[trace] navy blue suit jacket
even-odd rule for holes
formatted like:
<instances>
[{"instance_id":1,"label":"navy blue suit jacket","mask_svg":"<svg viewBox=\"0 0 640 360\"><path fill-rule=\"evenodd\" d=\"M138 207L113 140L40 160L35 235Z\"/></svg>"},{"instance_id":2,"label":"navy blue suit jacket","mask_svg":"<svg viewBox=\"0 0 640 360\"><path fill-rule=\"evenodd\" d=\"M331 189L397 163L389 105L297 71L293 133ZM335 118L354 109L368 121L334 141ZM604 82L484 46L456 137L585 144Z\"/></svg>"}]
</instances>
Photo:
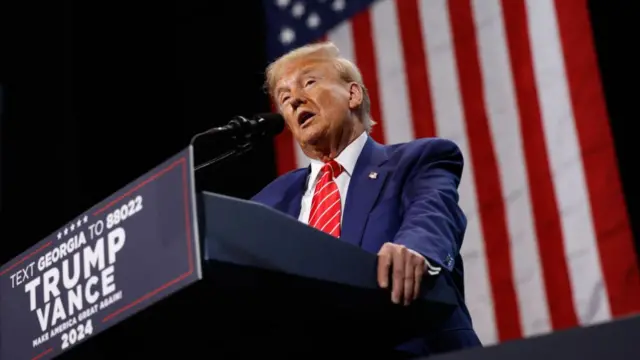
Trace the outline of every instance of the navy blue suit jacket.
<instances>
[{"instance_id":1,"label":"navy blue suit jacket","mask_svg":"<svg viewBox=\"0 0 640 360\"><path fill-rule=\"evenodd\" d=\"M386 241L401 244L423 255L433 265L443 269L437 276L450 277L449 284L454 284L458 293L459 305L442 327L425 338L417 339L403 345L401 349L416 354L424 355L481 345L472 327L471 318L464 302L463 263L459 253L466 227L466 218L458 205L458 186L463 168L463 158L459 149L452 141L436 138L425 138L402 144L383 146L368 138L355 166L349 185L343 216L341 239L376 254ZM310 168L301 168L280 176L258 193L252 200L266 205L297 218L300 212L302 196L309 180ZM371 172L378 175L374 178L370 177Z\"/></svg>"}]
</instances>

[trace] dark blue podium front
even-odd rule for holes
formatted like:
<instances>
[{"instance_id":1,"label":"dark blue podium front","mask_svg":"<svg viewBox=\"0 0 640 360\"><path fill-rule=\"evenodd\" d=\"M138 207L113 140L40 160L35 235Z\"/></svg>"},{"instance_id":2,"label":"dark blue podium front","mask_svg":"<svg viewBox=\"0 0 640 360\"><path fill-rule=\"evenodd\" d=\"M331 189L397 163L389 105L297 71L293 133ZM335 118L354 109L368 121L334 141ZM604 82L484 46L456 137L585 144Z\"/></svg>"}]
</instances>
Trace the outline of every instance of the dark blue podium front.
<instances>
[{"instance_id":1,"label":"dark blue podium front","mask_svg":"<svg viewBox=\"0 0 640 360\"><path fill-rule=\"evenodd\" d=\"M68 358L108 359L123 356L160 356L171 351L185 357L231 355L244 357L249 355L274 356L309 355L380 354L389 350L399 343L424 331L448 314L455 300L453 289L442 287L446 291L429 291L436 283L426 281L422 297L411 307L392 305L388 292L379 288L376 281L377 256L304 225L296 220L259 204L210 193L201 193L197 199L202 258L203 279L121 324L117 330L105 334L69 353Z\"/></svg>"}]
</instances>

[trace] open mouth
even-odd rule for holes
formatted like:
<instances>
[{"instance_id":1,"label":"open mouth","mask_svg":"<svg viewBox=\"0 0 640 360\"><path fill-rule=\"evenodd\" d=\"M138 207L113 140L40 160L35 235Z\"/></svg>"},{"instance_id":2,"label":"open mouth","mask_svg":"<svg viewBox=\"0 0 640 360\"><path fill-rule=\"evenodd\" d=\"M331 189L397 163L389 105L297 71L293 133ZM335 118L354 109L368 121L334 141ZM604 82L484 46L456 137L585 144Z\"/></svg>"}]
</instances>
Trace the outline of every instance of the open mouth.
<instances>
[{"instance_id":1,"label":"open mouth","mask_svg":"<svg viewBox=\"0 0 640 360\"><path fill-rule=\"evenodd\" d=\"M298 124L301 125L302 125L309 121L315 114L309 111L302 111L298 116Z\"/></svg>"}]
</instances>

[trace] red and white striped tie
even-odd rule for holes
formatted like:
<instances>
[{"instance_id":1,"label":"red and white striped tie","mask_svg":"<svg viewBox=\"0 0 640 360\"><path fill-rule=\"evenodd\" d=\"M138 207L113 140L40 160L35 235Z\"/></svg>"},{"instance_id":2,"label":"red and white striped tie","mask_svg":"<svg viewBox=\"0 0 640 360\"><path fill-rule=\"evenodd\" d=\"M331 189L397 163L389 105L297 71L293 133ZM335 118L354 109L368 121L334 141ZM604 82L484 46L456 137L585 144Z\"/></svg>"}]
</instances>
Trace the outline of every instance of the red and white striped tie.
<instances>
[{"instance_id":1,"label":"red and white striped tie","mask_svg":"<svg viewBox=\"0 0 640 360\"><path fill-rule=\"evenodd\" d=\"M341 199L339 191L334 179L338 177L343 170L342 166L333 160L324 164L320 171L320 178L316 186L312 202L309 220L309 225L336 237L340 237L341 231L340 223L341 221Z\"/></svg>"}]
</instances>

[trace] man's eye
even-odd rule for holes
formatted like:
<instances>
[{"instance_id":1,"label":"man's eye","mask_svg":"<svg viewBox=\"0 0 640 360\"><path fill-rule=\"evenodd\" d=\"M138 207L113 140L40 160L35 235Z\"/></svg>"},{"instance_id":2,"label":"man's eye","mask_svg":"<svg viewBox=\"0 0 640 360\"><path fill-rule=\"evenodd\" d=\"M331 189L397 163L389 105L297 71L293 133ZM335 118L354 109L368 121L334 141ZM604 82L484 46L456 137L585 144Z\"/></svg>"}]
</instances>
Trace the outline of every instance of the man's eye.
<instances>
[{"instance_id":1,"label":"man's eye","mask_svg":"<svg viewBox=\"0 0 640 360\"><path fill-rule=\"evenodd\" d=\"M315 84L315 80L311 79L309 81L308 79L305 83L305 86L308 86L313 84L314 82Z\"/></svg>"}]
</instances>

